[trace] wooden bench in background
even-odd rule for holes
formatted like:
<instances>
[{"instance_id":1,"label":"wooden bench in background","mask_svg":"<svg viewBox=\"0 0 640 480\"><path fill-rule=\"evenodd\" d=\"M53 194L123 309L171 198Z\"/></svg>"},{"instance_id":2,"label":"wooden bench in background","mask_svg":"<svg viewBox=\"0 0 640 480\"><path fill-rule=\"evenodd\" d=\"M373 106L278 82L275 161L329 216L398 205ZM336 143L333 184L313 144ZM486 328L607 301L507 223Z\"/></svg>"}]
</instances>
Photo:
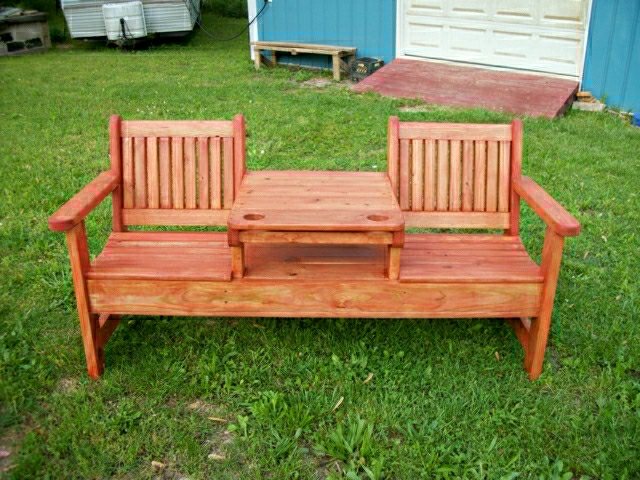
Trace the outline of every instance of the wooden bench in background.
<instances>
[{"instance_id":1,"label":"wooden bench in background","mask_svg":"<svg viewBox=\"0 0 640 480\"><path fill-rule=\"evenodd\" d=\"M260 68L262 62L261 51L271 51L271 62L274 67L277 63L277 56L278 52L284 52L292 55L305 54L311 54L328 55L332 57L333 78L339 82L341 78L341 70L348 70L348 65L344 58L355 57L356 51L356 47L348 47L327 45L285 42L252 41L254 52L254 58L256 70Z\"/></svg>"},{"instance_id":2,"label":"wooden bench in background","mask_svg":"<svg viewBox=\"0 0 640 480\"><path fill-rule=\"evenodd\" d=\"M313 179L327 195L312 196L313 186L306 186L304 200L285 196L297 173L271 175L245 173L245 129L242 115L231 121L122 121L114 115L110 128L111 169L99 175L48 220L52 231L65 231L89 376L97 379L104 370L104 347L122 315L150 315L351 318L504 318L512 325L524 351L524 366L532 380L541 374L565 237L579 234L580 224L537 184L521 174L522 128L519 120L510 125L477 125L401 122L393 116L388 123L388 173L370 173L346 175L316 172ZM366 235L390 236L389 232L371 233L341 231L329 234L314 231L322 224L314 222L314 208L322 213L328 204L337 224L347 225L341 215L352 218L378 188L365 188L366 175L388 184L388 199L406 227L453 229L487 229L489 233L403 233L403 241L393 242L401 258L389 265L388 241L367 241ZM234 233L234 222L227 217L236 200L244 219L243 207L260 208L261 204L243 205L243 189L259 190L273 181L264 198L280 191L282 203L261 212L272 231ZM113 201L113 230L103 251L91 262L84 223L87 215L111 193ZM530 258L519 236L520 200L525 200L547 225L540 266ZM132 225L174 225L231 226L230 232L126 231ZM309 219L300 225L285 217L289 204L309 210ZM357 193L359 201L339 195L341 191ZM244 254L232 262L235 251ZM345 244L334 244L339 236Z\"/></svg>"}]
</instances>

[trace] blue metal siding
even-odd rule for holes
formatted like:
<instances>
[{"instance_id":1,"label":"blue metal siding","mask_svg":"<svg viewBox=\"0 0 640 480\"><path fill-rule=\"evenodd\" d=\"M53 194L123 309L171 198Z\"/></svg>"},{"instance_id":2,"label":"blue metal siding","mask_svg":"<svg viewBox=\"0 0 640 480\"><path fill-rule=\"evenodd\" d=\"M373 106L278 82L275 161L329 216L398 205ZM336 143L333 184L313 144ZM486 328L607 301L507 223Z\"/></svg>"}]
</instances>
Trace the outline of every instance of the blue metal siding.
<instances>
[{"instance_id":1,"label":"blue metal siding","mask_svg":"<svg viewBox=\"0 0 640 480\"><path fill-rule=\"evenodd\" d=\"M582 89L591 91L597 98L604 98L608 105L635 112L640 112L640 0L593 0Z\"/></svg>"},{"instance_id":2,"label":"blue metal siding","mask_svg":"<svg viewBox=\"0 0 640 480\"><path fill-rule=\"evenodd\" d=\"M396 0L273 0L258 21L259 39L265 41L285 41L353 46L358 48L357 56L381 57L388 63L395 57L396 13ZM294 56L282 55L279 61L328 68L331 64L329 56L307 55ZM259 8L262 0L257 0Z\"/></svg>"}]
</instances>

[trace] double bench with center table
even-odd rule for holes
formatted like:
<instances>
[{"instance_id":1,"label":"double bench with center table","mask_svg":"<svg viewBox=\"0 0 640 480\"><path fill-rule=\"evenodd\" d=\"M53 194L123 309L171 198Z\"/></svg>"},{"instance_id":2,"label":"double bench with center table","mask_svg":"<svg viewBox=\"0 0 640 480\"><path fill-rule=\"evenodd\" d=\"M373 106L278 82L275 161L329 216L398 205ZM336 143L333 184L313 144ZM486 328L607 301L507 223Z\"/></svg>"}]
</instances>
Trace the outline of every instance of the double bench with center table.
<instances>
[{"instance_id":1,"label":"double bench with center table","mask_svg":"<svg viewBox=\"0 0 640 480\"><path fill-rule=\"evenodd\" d=\"M97 379L104 371L104 348L122 315L144 315L399 318L507 318L523 347L525 368L533 380L541 374L560 266L564 237L579 234L580 224L532 180L521 175L522 127L517 119L510 126L403 122L390 117L388 135L388 173L358 172L245 171L245 121L240 114L231 121L124 121L113 115L110 124L111 169L101 174L48 219L51 230L66 232L79 317L89 375ZM113 230L102 252L90 261L84 218L111 193L113 208ZM534 263L519 238L520 199L525 200L547 225L541 265ZM127 231L132 226L226 226L228 232ZM502 234L404 233L407 227L500 230Z\"/></svg>"}]
</instances>

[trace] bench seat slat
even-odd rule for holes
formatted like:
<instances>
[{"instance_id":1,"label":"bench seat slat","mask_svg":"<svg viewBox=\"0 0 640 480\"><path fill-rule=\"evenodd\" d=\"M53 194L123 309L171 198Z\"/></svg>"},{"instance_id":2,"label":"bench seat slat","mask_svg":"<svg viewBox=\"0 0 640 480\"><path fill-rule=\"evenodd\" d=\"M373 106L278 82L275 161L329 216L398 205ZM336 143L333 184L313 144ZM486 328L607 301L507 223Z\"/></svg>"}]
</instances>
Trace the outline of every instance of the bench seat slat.
<instances>
[{"instance_id":1,"label":"bench seat slat","mask_svg":"<svg viewBox=\"0 0 640 480\"><path fill-rule=\"evenodd\" d=\"M230 250L227 243L226 233L222 232L193 233L189 232L133 232L129 233L115 233L111 235L103 251L92 263L87 275L88 279L177 280L197 281L201 280L218 281L229 281L231 277L231 267Z\"/></svg>"},{"instance_id":2,"label":"bench seat slat","mask_svg":"<svg viewBox=\"0 0 640 480\"><path fill-rule=\"evenodd\" d=\"M411 234L405 236L405 244L401 258L400 282L432 283L436 282L469 283L491 283L502 282L525 283L540 283L544 280L541 269L529 256L519 238L498 235L472 235Z\"/></svg>"}]
</instances>

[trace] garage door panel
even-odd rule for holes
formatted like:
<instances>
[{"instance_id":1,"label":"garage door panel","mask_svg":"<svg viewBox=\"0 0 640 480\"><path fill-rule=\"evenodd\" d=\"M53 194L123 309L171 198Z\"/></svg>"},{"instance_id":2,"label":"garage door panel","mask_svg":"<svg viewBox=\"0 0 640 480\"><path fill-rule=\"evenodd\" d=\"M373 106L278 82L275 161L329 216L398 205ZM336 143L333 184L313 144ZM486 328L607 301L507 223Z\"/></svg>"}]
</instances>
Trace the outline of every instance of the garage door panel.
<instances>
[{"instance_id":1,"label":"garage door panel","mask_svg":"<svg viewBox=\"0 0 640 480\"><path fill-rule=\"evenodd\" d=\"M442 44L444 33L444 26L433 24L411 23L410 42L416 50L424 52L428 55L437 55L444 48Z\"/></svg>"},{"instance_id":2,"label":"garage door panel","mask_svg":"<svg viewBox=\"0 0 640 480\"><path fill-rule=\"evenodd\" d=\"M454 0L450 2L449 14L453 17L463 17L480 18L484 19L488 18L490 14L489 5L486 1L480 0Z\"/></svg>"},{"instance_id":3,"label":"garage door panel","mask_svg":"<svg viewBox=\"0 0 640 480\"><path fill-rule=\"evenodd\" d=\"M443 5L441 0L410 0L407 4L407 8L414 14L419 14L422 12L430 14L435 14L443 12Z\"/></svg>"},{"instance_id":4,"label":"garage door panel","mask_svg":"<svg viewBox=\"0 0 640 480\"><path fill-rule=\"evenodd\" d=\"M535 23L536 16L535 5L529 2L524 2L521 0L497 0L494 14L496 19L500 21L513 22L520 22Z\"/></svg>"},{"instance_id":5,"label":"garage door panel","mask_svg":"<svg viewBox=\"0 0 640 480\"><path fill-rule=\"evenodd\" d=\"M559 70L563 66L572 66L575 62L575 50L580 47L580 42L573 38L554 35L541 35L539 40L540 48L540 60L542 61L556 63Z\"/></svg>"},{"instance_id":6,"label":"garage door panel","mask_svg":"<svg viewBox=\"0 0 640 480\"><path fill-rule=\"evenodd\" d=\"M496 30L494 33L495 42L494 53L498 58L504 58L503 63L518 62L523 62L520 64L526 64L533 36L532 34L509 31L504 31Z\"/></svg>"},{"instance_id":7,"label":"garage door panel","mask_svg":"<svg viewBox=\"0 0 640 480\"><path fill-rule=\"evenodd\" d=\"M588 0L558 0L551 3L533 0L402 0L403 15L401 29L401 54L447 60L497 66L505 68L524 69L573 76L579 75L582 56Z\"/></svg>"},{"instance_id":8,"label":"garage door panel","mask_svg":"<svg viewBox=\"0 0 640 480\"><path fill-rule=\"evenodd\" d=\"M561 1L541 2L540 8L541 12L540 16L543 24L550 25L557 25L584 28L583 20L586 16L586 3L582 0L563 0Z\"/></svg>"},{"instance_id":9,"label":"garage door panel","mask_svg":"<svg viewBox=\"0 0 640 480\"><path fill-rule=\"evenodd\" d=\"M474 55L474 58L481 58L484 53L482 47L485 43L486 30L481 28L472 28L464 26L452 26L449 30L450 49L456 54L464 58L465 55Z\"/></svg>"}]
</instances>

